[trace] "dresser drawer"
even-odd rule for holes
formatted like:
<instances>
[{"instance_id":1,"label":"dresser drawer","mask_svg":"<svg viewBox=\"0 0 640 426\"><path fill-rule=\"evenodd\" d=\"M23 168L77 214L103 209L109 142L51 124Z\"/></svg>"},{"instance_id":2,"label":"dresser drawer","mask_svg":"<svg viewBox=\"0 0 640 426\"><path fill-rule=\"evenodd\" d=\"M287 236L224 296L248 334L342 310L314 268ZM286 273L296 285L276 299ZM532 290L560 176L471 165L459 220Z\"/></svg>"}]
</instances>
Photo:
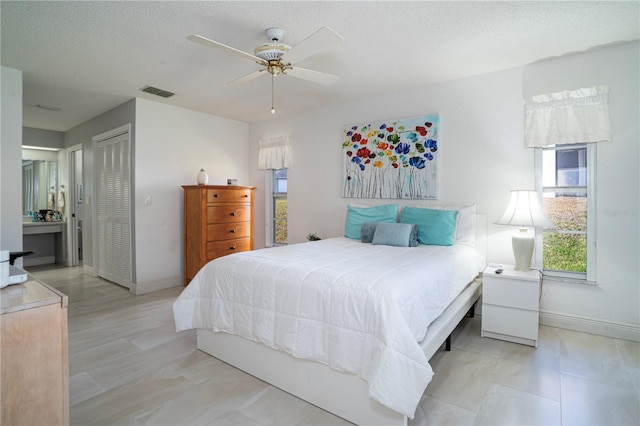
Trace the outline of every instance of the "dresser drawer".
<instances>
[{"instance_id":1,"label":"dresser drawer","mask_svg":"<svg viewBox=\"0 0 640 426\"><path fill-rule=\"evenodd\" d=\"M207 260L211 260L220 257L233 253L247 251L251 249L250 238L240 238L240 239L212 242L207 242Z\"/></svg>"},{"instance_id":2,"label":"dresser drawer","mask_svg":"<svg viewBox=\"0 0 640 426\"><path fill-rule=\"evenodd\" d=\"M229 223L225 223L211 224L207 225L207 241L211 241L235 239L243 237L251 237L251 222L231 222Z\"/></svg>"},{"instance_id":3,"label":"dresser drawer","mask_svg":"<svg viewBox=\"0 0 640 426\"><path fill-rule=\"evenodd\" d=\"M534 340L538 339L538 311L523 310L506 307L483 304L482 309L482 330L484 331L519 337Z\"/></svg>"},{"instance_id":4,"label":"dresser drawer","mask_svg":"<svg viewBox=\"0 0 640 426\"><path fill-rule=\"evenodd\" d=\"M241 202L246 202L248 205L251 201L251 189L207 189L207 203Z\"/></svg>"},{"instance_id":5,"label":"dresser drawer","mask_svg":"<svg viewBox=\"0 0 640 426\"><path fill-rule=\"evenodd\" d=\"M484 275L483 284L483 301L488 304L506 306L537 311L539 306L539 281L524 280L511 278L497 277L490 275Z\"/></svg>"},{"instance_id":6,"label":"dresser drawer","mask_svg":"<svg viewBox=\"0 0 640 426\"><path fill-rule=\"evenodd\" d=\"M222 205L218 206L207 206L207 223L210 224L236 222L246 222L251 220L251 205Z\"/></svg>"}]
</instances>

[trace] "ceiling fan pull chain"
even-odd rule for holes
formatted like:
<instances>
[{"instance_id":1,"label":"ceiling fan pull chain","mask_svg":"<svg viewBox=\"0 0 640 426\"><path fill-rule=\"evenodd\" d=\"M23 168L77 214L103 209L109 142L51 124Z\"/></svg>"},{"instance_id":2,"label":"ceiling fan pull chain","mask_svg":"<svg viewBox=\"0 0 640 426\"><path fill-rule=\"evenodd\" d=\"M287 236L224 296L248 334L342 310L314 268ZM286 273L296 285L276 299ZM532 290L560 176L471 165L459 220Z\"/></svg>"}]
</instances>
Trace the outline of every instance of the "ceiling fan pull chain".
<instances>
[{"instance_id":1,"label":"ceiling fan pull chain","mask_svg":"<svg viewBox=\"0 0 640 426\"><path fill-rule=\"evenodd\" d=\"M274 107L274 95L275 89L274 91L275 79L275 74L272 74L272 97L272 102L271 114L275 114L276 111Z\"/></svg>"}]
</instances>

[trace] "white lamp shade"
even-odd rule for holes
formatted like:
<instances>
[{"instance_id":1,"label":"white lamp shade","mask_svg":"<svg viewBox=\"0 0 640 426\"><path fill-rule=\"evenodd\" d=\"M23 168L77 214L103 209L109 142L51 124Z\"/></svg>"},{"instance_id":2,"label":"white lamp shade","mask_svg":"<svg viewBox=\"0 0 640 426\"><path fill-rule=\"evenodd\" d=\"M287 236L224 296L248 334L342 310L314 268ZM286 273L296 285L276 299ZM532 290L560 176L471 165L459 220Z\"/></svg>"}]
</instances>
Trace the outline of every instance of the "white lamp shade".
<instances>
[{"instance_id":1,"label":"white lamp shade","mask_svg":"<svg viewBox=\"0 0 640 426\"><path fill-rule=\"evenodd\" d=\"M515 190L511 192L511 198L507 207L502 215L495 223L497 224L518 226L522 228L512 236L512 245L514 256L516 263L514 269L517 271L529 271L535 244L535 235L528 232L526 227L531 226L541 226L549 228L555 227L553 223L549 221L545 215L538 198L536 191L530 190Z\"/></svg>"},{"instance_id":2,"label":"white lamp shade","mask_svg":"<svg viewBox=\"0 0 640 426\"><path fill-rule=\"evenodd\" d=\"M511 192L511 197L508 205L501 217L495 223L497 224L519 226L540 226L548 228L555 227L553 223L546 217L538 198L537 192L532 190L515 190Z\"/></svg>"}]
</instances>

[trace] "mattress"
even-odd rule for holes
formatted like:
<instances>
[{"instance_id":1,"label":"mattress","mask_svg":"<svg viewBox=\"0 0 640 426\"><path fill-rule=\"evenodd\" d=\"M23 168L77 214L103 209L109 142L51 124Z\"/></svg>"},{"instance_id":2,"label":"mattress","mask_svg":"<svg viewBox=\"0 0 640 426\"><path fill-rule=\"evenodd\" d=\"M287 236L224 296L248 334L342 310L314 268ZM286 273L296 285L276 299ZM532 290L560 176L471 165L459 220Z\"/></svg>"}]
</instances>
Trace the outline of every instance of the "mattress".
<instances>
[{"instance_id":1,"label":"mattress","mask_svg":"<svg viewBox=\"0 0 640 426\"><path fill-rule=\"evenodd\" d=\"M299 357L323 363L335 369L355 374L367 382L370 396L391 409L411 418L433 372L418 343L425 337L429 325L483 268L483 259L472 247L455 244L449 247L423 245L411 248L367 244L346 238L332 238L324 240L239 253L212 260L202 268L174 303L173 308L177 331L195 328L201 328L238 335Z\"/></svg>"}]
</instances>

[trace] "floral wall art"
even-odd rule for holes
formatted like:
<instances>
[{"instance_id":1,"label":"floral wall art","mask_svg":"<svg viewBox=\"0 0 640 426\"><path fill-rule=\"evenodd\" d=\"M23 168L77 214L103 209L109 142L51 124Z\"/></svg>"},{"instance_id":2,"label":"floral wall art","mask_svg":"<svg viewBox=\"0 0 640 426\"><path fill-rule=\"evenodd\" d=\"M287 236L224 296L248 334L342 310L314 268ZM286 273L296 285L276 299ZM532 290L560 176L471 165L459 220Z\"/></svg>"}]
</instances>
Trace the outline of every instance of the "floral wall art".
<instances>
[{"instance_id":1,"label":"floral wall art","mask_svg":"<svg viewBox=\"0 0 640 426\"><path fill-rule=\"evenodd\" d=\"M390 120L349 126L344 129L342 142L344 171L343 190L343 197L352 198L429 199L438 199L438 145L439 115L427 115L419 117Z\"/></svg>"}]
</instances>

